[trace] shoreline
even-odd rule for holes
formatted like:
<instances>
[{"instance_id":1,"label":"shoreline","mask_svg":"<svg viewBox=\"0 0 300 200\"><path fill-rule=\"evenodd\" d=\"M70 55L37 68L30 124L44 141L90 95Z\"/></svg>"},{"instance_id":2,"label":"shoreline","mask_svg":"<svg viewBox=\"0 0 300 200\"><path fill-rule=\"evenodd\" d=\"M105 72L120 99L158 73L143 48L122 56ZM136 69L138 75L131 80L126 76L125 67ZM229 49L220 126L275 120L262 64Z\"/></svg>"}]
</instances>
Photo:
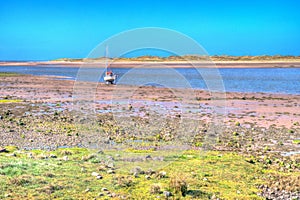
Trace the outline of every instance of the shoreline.
<instances>
[{"instance_id":1,"label":"shoreline","mask_svg":"<svg viewBox=\"0 0 300 200\"><path fill-rule=\"evenodd\" d=\"M290 61L281 60L277 61L214 61L216 62L210 61L193 61L189 62L185 61L164 61L160 62L152 61L114 61L109 63L111 67L122 68L141 67L145 68L149 67L154 68L166 67L179 68L191 68L195 67L204 68L300 68L300 61ZM73 61L75 62L67 61L40 61L36 62L32 61L19 61L21 62L13 61L14 62L6 61L0 61L0 67L3 66L41 66L64 67L105 67L105 61L100 62L96 62Z\"/></svg>"}]
</instances>

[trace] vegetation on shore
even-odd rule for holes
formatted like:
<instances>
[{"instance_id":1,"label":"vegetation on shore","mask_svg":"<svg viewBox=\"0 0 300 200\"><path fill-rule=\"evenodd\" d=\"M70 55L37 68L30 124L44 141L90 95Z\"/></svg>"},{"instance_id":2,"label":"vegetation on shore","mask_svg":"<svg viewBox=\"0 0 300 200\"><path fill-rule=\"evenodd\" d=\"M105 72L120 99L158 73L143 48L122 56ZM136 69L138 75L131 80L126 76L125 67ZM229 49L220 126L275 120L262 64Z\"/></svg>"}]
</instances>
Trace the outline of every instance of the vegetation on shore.
<instances>
[{"instance_id":1,"label":"vegetation on shore","mask_svg":"<svg viewBox=\"0 0 300 200\"><path fill-rule=\"evenodd\" d=\"M274 61L287 61L299 62L300 60L300 56L285 56L277 55L271 56L267 55L257 56L238 56L218 55L210 56L204 55L206 56L196 55L186 55L182 56L170 56L166 57L154 56L144 56L129 58L121 57L123 58L109 58L110 60L115 61L138 61L143 62L141 61L158 62L162 62L183 61L212 61L216 62L221 61L233 61L231 62L238 61L253 62ZM79 58L75 59L69 58L62 58L54 60L55 61L73 62L90 61L100 61L108 59L104 57L99 57L101 58L85 58L83 59Z\"/></svg>"}]
</instances>

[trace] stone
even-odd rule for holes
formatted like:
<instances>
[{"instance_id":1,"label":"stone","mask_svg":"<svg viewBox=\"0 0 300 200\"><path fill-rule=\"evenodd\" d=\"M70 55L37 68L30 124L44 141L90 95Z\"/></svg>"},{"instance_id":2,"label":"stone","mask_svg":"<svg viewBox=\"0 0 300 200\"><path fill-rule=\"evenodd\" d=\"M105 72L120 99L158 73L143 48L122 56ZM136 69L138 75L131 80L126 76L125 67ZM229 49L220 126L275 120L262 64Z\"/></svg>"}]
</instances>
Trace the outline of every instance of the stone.
<instances>
[{"instance_id":1,"label":"stone","mask_svg":"<svg viewBox=\"0 0 300 200\"><path fill-rule=\"evenodd\" d=\"M158 175L160 179L161 178L165 178L167 174L165 171L160 171Z\"/></svg>"},{"instance_id":2,"label":"stone","mask_svg":"<svg viewBox=\"0 0 300 200\"><path fill-rule=\"evenodd\" d=\"M171 192L167 191L165 191L164 190L163 195L167 198L172 196Z\"/></svg>"},{"instance_id":3,"label":"stone","mask_svg":"<svg viewBox=\"0 0 300 200\"><path fill-rule=\"evenodd\" d=\"M99 197L103 197L105 195L103 193L99 193L98 195Z\"/></svg>"},{"instance_id":4,"label":"stone","mask_svg":"<svg viewBox=\"0 0 300 200\"><path fill-rule=\"evenodd\" d=\"M96 172L92 172L92 174L91 175L96 177L100 175L100 174Z\"/></svg>"},{"instance_id":5,"label":"stone","mask_svg":"<svg viewBox=\"0 0 300 200\"><path fill-rule=\"evenodd\" d=\"M150 175L146 175L145 177L147 180L151 179L151 176Z\"/></svg>"},{"instance_id":6,"label":"stone","mask_svg":"<svg viewBox=\"0 0 300 200\"><path fill-rule=\"evenodd\" d=\"M5 149L7 148L2 147L0 147L0 153L6 153L9 152Z\"/></svg>"},{"instance_id":7,"label":"stone","mask_svg":"<svg viewBox=\"0 0 300 200\"><path fill-rule=\"evenodd\" d=\"M62 159L65 161L68 161L69 160L68 156L64 156Z\"/></svg>"},{"instance_id":8,"label":"stone","mask_svg":"<svg viewBox=\"0 0 300 200\"><path fill-rule=\"evenodd\" d=\"M57 156L53 154L52 154L48 157L53 158L57 158Z\"/></svg>"},{"instance_id":9,"label":"stone","mask_svg":"<svg viewBox=\"0 0 300 200\"><path fill-rule=\"evenodd\" d=\"M106 188L102 188L101 190L102 192L107 191L109 190Z\"/></svg>"},{"instance_id":10,"label":"stone","mask_svg":"<svg viewBox=\"0 0 300 200\"><path fill-rule=\"evenodd\" d=\"M32 152L29 152L27 155L27 157L31 159L35 157L33 155Z\"/></svg>"},{"instance_id":11,"label":"stone","mask_svg":"<svg viewBox=\"0 0 300 200\"><path fill-rule=\"evenodd\" d=\"M97 179L99 180L103 178L101 175L96 176Z\"/></svg>"},{"instance_id":12,"label":"stone","mask_svg":"<svg viewBox=\"0 0 300 200\"><path fill-rule=\"evenodd\" d=\"M114 168L114 163L111 162L107 164L107 167L110 168Z\"/></svg>"},{"instance_id":13,"label":"stone","mask_svg":"<svg viewBox=\"0 0 300 200\"><path fill-rule=\"evenodd\" d=\"M114 170L111 169L106 172L109 174L114 174L115 173Z\"/></svg>"},{"instance_id":14,"label":"stone","mask_svg":"<svg viewBox=\"0 0 300 200\"><path fill-rule=\"evenodd\" d=\"M131 169L131 174L136 175L136 176L140 174L144 174L144 172L141 167L137 166Z\"/></svg>"}]
</instances>

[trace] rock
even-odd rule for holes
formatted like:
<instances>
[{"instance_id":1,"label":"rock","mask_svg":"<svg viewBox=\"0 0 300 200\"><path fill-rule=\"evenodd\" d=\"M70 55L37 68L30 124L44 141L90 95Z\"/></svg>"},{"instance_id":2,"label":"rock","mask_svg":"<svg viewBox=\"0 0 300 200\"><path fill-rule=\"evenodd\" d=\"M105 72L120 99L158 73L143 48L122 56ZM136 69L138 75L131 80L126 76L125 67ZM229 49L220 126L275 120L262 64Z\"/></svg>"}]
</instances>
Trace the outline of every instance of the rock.
<instances>
[{"instance_id":1,"label":"rock","mask_svg":"<svg viewBox=\"0 0 300 200\"><path fill-rule=\"evenodd\" d=\"M0 147L0 153L6 153L9 152L5 149L7 148L2 147Z\"/></svg>"},{"instance_id":2,"label":"rock","mask_svg":"<svg viewBox=\"0 0 300 200\"><path fill-rule=\"evenodd\" d=\"M105 195L103 193L99 193L98 195L99 197L103 197Z\"/></svg>"},{"instance_id":3,"label":"rock","mask_svg":"<svg viewBox=\"0 0 300 200\"><path fill-rule=\"evenodd\" d=\"M161 178L165 178L167 174L165 171L161 171L158 173L158 177Z\"/></svg>"},{"instance_id":4,"label":"rock","mask_svg":"<svg viewBox=\"0 0 300 200\"><path fill-rule=\"evenodd\" d=\"M12 154L7 154L8 157L16 157L16 154L14 153L10 153Z\"/></svg>"},{"instance_id":5,"label":"rock","mask_svg":"<svg viewBox=\"0 0 300 200\"><path fill-rule=\"evenodd\" d=\"M57 158L57 156L53 154L52 154L48 157L53 158Z\"/></svg>"},{"instance_id":6,"label":"rock","mask_svg":"<svg viewBox=\"0 0 300 200\"><path fill-rule=\"evenodd\" d=\"M29 152L27 155L27 157L31 159L35 157L33 155L32 152Z\"/></svg>"},{"instance_id":7,"label":"rock","mask_svg":"<svg viewBox=\"0 0 300 200\"><path fill-rule=\"evenodd\" d=\"M41 154L37 157L40 159L48 159L48 156L43 154Z\"/></svg>"},{"instance_id":8,"label":"rock","mask_svg":"<svg viewBox=\"0 0 300 200\"><path fill-rule=\"evenodd\" d=\"M106 172L109 174L114 174L115 173L114 170L111 169Z\"/></svg>"},{"instance_id":9,"label":"rock","mask_svg":"<svg viewBox=\"0 0 300 200\"><path fill-rule=\"evenodd\" d=\"M167 191L165 191L164 190L163 195L167 198L172 196L171 192Z\"/></svg>"},{"instance_id":10,"label":"rock","mask_svg":"<svg viewBox=\"0 0 300 200\"><path fill-rule=\"evenodd\" d=\"M86 168L82 167L81 170L81 172L84 172L82 173L86 172Z\"/></svg>"},{"instance_id":11,"label":"rock","mask_svg":"<svg viewBox=\"0 0 300 200\"><path fill-rule=\"evenodd\" d=\"M100 150L96 153L100 154L104 154L105 153L101 150Z\"/></svg>"},{"instance_id":12,"label":"rock","mask_svg":"<svg viewBox=\"0 0 300 200\"><path fill-rule=\"evenodd\" d=\"M111 161L114 161L114 158L111 156L109 155L105 157L107 158L107 159Z\"/></svg>"},{"instance_id":13,"label":"rock","mask_svg":"<svg viewBox=\"0 0 300 200\"><path fill-rule=\"evenodd\" d=\"M114 168L114 163L111 162L107 164L107 167L110 168Z\"/></svg>"},{"instance_id":14,"label":"rock","mask_svg":"<svg viewBox=\"0 0 300 200\"><path fill-rule=\"evenodd\" d=\"M204 176L203 181L207 181L209 180L205 177Z\"/></svg>"},{"instance_id":15,"label":"rock","mask_svg":"<svg viewBox=\"0 0 300 200\"><path fill-rule=\"evenodd\" d=\"M103 178L101 175L96 176L97 179L99 180Z\"/></svg>"},{"instance_id":16,"label":"rock","mask_svg":"<svg viewBox=\"0 0 300 200\"><path fill-rule=\"evenodd\" d=\"M111 193L111 197L116 197L117 196L116 193Z\"/></svg>"},{"instance_id":17,"label":"rock","mask_svg":"<svg viewBox=\"0 0 300 200\"><path fill-rule=\"evenodd\" d=\"M68 156L64 156L62 159L65 161L68 161L69 160Z\"/></svg>"},{"instance_id":18,"label":"rock","mask_svg":"<svg viewBox=\"0 0 300 200\"><path fill-rule=\"evenodd\" d=\"M146 175L145 177L148 181L149 179L150 181L151 177L150 175Z\"/></svg>"},{"instance_id":19,"label":"rock","mask_svg":"<svg viewBox=\"0 0 300 200\"><path fill-rule=\"evenodd\" d=\"M96 172L92 172L92 174L91 175L96 177L100 175L100 174Z\"/></svg>"},{"instance_id":20,"label":"rock","mask_svg":"<svg viewBox=\"0 0 300 200\"><path fill-rule=\"evenodd\" d=\"M106 188L102 188L101 190L102 192L107 191L109 190Z\"/></svg>"},{"instance_id":21,"label":"rock","mask_svg":"<svg viewBox=\"0 0 300 200\"><path fill-rule=\"evenodd\" d=\"M133 168L132 168L130 172L131 172L131 174L138 176L140 174L144 174L144 172L141 167L137 166Z\"/></svg>"},{"instance_id":22,"label":"rock","mask_svg":"<svg viewBox=\"0 0 300 200\"><path fill-rule=\"evenodd\" d=\"M151 176L152 175L156 173L155 171L150 168L149 170L148 168L148 172L147 170L146 174Z\"/></svg>"},{"instance_id":23,"label":"rock","mask_svg":"<svg viewBox=\"0 0 300 200\"><path fill-rule=\"evenodd\" d=\"M140 177L138 176L140 175L136 172L134 172L133 176L136 178Z\"/></svg>"},{"instance_id":24,"label":"rock","mask_svg":"<svg viewBox=\"0 0 300 200\"><path fill-rule=\"evenodd\" d=\"M105 171L106 169L107 168L103 165L99 166L98 170L101 171Z\"/></svg>"},{"instance_id":25,"label":"rock","mask_svg":"<svg viewBox=\"0 0 300 200\"><path fill-rule=\"evenodd\" d=\"M84 191L87 192L91 191L90 190L90 188L88 188Z\"/></svg>"}]
</instances>

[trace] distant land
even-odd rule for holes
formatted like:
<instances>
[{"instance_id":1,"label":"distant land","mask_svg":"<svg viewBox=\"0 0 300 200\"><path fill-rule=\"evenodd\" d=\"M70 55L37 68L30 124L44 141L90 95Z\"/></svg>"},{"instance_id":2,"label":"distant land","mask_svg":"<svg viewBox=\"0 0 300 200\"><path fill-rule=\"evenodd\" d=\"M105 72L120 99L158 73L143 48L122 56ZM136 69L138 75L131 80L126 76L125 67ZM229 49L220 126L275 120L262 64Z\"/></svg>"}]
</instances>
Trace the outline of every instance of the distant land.
<instances>
[{"instance_id":1,"label":"distant land","mask_svg":"<svg viewBox=\"0 0 300 200\"><path fill-rule=\"evenodd\" d=\"M153 62L162 62L183 61L205 61L209 60L214 62L217 61L253 61L257 62L272 61L300 61L300 56L285 56L277 55L271 56L267 55L257 56L239 56L217 55L211 56L191 55L186 55L182 56L171 56L167 57L153 56L142 56L130 58L108 58L104 57L96 58L80 58L76 59L68 58L63 58L52 60L55 61L64 61L73 62L94 61L101 61L109 59L109 60L116 61L137 61L146 62L144 61Z\"/></svg>"},{"instance_id":2,"label":"distant land","mask_svg":"<svg viewBox=\"0 0 300 200\"><path fill-rule=\"evenodd\" d=\"M53 60L47 61L0 61L0 66L26 66L49 65L58 66L56 67L64 66L68 66L70 67L75 66L77 67L82 65L85 66L91 66L96 67L103 66L103 64L107 62L113 67L120 67L118 68L127 67L134 67L139 66L145 64L145 67L149 66L149 64L153 67L161 67L161 65L167 65L178 68L186 68L193 67L189 64L197 65L197 67L213 67L214 65L218 68L265 68L280 67L284 68L289 67L289 68L293 67L300 68L300 56L285 56L277 55L271 56L267 55L257 56L239 56L217 55L212 56L190 55L183 56L171 56L167 57L151 56L144 56L129 58L109 58L105 57L95 58L61 58Z\"/></svg>"}]
</instances>

